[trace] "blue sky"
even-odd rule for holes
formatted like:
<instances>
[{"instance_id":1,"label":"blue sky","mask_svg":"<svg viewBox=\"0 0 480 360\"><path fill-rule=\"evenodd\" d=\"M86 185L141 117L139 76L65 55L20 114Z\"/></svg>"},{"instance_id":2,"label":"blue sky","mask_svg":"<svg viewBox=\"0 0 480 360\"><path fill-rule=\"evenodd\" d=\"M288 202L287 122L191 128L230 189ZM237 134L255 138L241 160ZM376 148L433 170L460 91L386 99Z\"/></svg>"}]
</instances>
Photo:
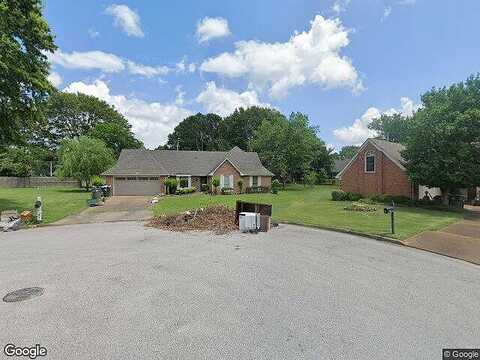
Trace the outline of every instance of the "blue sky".
<instances>
[{"instance_id":1,"label":"blue sky","mask_svg":"<svg viewBox=\"0 0 480 360\"><path fill-rule=\"evenodd\" d=\"M61 90L95 95L112 104L129 119L136 134L150 149L165 142L167 134L186 116L198 112L216 112L226 116L237 106L262 105L275 107L287 115L294 110L309 114L311 123L320 127L319 135L326 143L338 148L346 144L357 144L373 134L366 127L372 119L384 112L400 111L408 115L420 105L420 95L431 88L458 82L479 71L480 47L476 46L480 33L477 20L480 9L480 0L349 0L307 1L292 0L230 1L99 1L87 0L80 2L45 0L45 15L56 37L58 51L50 57L52 64L51 81Z\"/></svg>"}]
</instances>

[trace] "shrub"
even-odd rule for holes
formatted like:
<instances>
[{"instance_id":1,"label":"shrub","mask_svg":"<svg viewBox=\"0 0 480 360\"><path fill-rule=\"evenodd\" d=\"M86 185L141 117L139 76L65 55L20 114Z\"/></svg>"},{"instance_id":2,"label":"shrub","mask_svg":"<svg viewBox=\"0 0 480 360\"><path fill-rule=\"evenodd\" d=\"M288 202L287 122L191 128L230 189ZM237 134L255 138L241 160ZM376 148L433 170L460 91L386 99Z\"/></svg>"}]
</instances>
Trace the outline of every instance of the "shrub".
<instances>
[{"instance_id":1,"label":"shrub","mask_svg":"<svg viewBox=\"0 0 480 360\"><path fill-rule=\"evenodd\" d=\"M201 184L201 191L204 192L209 192L209 185L207 184Z\"/></svg>"},{"instance_id":2,"label":"shrub","mask_svg":"<svg viewBox=\"0 0 480 360\"><path fill-rule=\"evenodd\" d=\"M372 200L378 203L386 203L391 204L392 200L395 204L406 205L412 205L415 203L409 197L403 196L396 196L383 194L381 195L376 195L371 197Z\"/></svg>"},{"instance_id":3,"label":"shrub","mask_svg":"<svg viewBox=\"0 0 480 360\"><path fill-rule=\"evenodd\" d=\"M278 179L274 179L271 184L271 189L273 194L277 194L280 188L280 183Z\"/></svg>"},{"instance_id":4,"label":"shrub","mask_svg":"<svg viewBox=\"0 0 480 360\"><path fill-rule=\"evenodd\" d=\"M312 187L317 183L318 177L316 172L314 171L310 171L306 174L305 179L306 184L307 184Z\"/></svg>"},{"instance_id":5,"label":"shrub","mask_svg":"<svg viewBox=\"0 0 480 360\"><path fill-rule=\"evenodd\" d=\"M235 192L233 188L229 188L225 187L221 189L222 196L223 195L231 195L235 193L233 192Z\"/></svg>"},{"instance_id":6,"label":"shrub","mask_svg":"<svg viewBox=\"0 0 480 360\"><path fill-rule=\"evenodd\" d=\"M242 193L243 189L243 180L241 179L239 179L237 183L239 189L239 193Z\"/></svg>"},{"instance_id":7,"label":"shrub","mask_svg":"<svg viewBox=\"0 0 480 360\"><path fill-rule=\"evenodd\" d=\"M193 193L197 190L196 189L195 187L192 187L188 188L182 188L177 190L176 193L178 195L183 195Z\"/></svg>"},{"instance_id":8,"label":"shrub","mask_svg":"<svg viewBox=\"0 0 480 360\"><path fill-rule=\"evenodd\" d=\"M217 189L220 184L220 178L218 176L214 176L216 177L213 177L211 182L213 187L213 190L215 194L217 193Z\"/></svg>"},{"instance_id":9,"label":"shrub","mask_svg":"<svg viewBox=\"0 0 480 360\"><path fill-rule=\"evenodd\" d=\"M362 195L358 193L348 192L346 194L346 200L349 201L357 201L361 199L362 197Z\"/></svg>"},{"instance_id":10,"label":"shrub","mask_svg":"<svg viewBox=\"0 0 480 360\"><path fill-rule=\"evenodd\" d=\"M346 192L340 190L336 190L331 193L332 200L335 201L346 201L347 199L347 193L344 193Z\"/></svg>"},{"instance_id":11,"label":"shrub","mask_svg":"<svg viewBox=\"0 0 480 360\"><path fill-rule=\"evenodd\" d=\"M165 185L167 194L175 194L177 189L177 182L176 178L172 178L167 178L165 181Z\"/></svg>"},{"instance_id":12,"label":"shrub","mask_svg":"<svg viewBox=\"0 0 480 360\"><path fill-rule=\"evenodd\" d=\"M91 184L94 186L102 186L106 184L105 179L103 177L97 176L92 176L91 179Z\"/></svg>"}]
</instances>

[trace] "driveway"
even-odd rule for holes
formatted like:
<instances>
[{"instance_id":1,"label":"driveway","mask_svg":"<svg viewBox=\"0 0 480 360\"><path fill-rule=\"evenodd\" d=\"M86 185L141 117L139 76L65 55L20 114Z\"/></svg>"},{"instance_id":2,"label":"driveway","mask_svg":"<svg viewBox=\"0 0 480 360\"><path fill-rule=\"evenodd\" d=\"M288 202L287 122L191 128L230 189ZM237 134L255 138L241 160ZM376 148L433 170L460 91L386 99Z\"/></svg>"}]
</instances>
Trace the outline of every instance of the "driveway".
<instances>
[{"instance_id":1,"label":"driveway","mask_svg":"<svg viewBox=\"0 0 480 360\"><path fill-rule=\"evenodd\" d=\"M426 231L406 240L404 243L409 246L464 260L480 265L480 211L479 207L467 207L471 214L464 220L437 231Z\"/></svg>"},{"instance_id":2,"label":"driveway","mask_svg":"<svg viewBox=\"0 0 480 360\"><path fill-rule=\"evenodd\" d=\"M57 225L63 225L95 223L125 221L140 221L147 220L152 217L152 211L151 206L149 203L152 197L150 196L115 196L108 198L104 205L101 206L91 207L79 213L60 220L55 223Z\"/></svg>"},{"instance_id":3,"label":"driveway","mask_svg":"<svg viewBox=\"0 0 480 360\"><path fill-rule=\"evenodd\" d=\"M45 288L44 295L22 302L0 303L1 342L24 346L39 344L49 349L47 359L395 359L438 359L443 347L478 347L480 336L478 301L480 297L480 268L471 264L406 247L389 244L346 234L282 225L268 233L253 235L236 233L219 236L202 233L172 233L144 227L139 222L112 223L47 227L10 233L0 233L0 297L15 289L34 286Z\"/></svg>"}]
</instances>

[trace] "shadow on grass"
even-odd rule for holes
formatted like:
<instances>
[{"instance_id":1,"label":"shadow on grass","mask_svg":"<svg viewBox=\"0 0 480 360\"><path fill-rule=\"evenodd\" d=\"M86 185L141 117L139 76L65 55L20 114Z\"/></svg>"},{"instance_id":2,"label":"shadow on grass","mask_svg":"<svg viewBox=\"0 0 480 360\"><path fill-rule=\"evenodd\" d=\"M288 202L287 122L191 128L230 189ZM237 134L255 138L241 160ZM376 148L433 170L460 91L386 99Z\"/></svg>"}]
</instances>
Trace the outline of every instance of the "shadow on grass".
<instances>
[{"instance_id":1,"label":"shadow on grass","mask_svg":"<svg viewBox=\"0 0 480 360\"><path fill-rule=\"evenodd\" d=\"M63 193L89 193L85 189L71 188L59 188L54 190L58 191L56 192Z\"/></svg>"}]
</instances>

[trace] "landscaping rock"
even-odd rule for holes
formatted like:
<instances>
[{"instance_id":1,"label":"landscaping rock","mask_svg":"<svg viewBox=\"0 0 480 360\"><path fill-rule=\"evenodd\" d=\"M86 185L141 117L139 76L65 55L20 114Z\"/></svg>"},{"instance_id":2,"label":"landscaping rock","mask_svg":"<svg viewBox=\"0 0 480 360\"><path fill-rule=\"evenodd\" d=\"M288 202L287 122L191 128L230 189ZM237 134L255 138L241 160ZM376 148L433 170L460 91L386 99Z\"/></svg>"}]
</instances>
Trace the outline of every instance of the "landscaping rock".
<instances>
[{"instance_id":1,"label":"landscaping rock","mask_svg":"<svg viewBox=\"0 0 480 360\"><path fill-rule=\"evenodd\" d=\"M235 211L228 208L222 205L216 205L210 207L190 210L179 214L154 217L146 226L173 231L212 231L216 234L225 234L237 230L237 227L235 223Z\"/></svg>"}]
</instances>

